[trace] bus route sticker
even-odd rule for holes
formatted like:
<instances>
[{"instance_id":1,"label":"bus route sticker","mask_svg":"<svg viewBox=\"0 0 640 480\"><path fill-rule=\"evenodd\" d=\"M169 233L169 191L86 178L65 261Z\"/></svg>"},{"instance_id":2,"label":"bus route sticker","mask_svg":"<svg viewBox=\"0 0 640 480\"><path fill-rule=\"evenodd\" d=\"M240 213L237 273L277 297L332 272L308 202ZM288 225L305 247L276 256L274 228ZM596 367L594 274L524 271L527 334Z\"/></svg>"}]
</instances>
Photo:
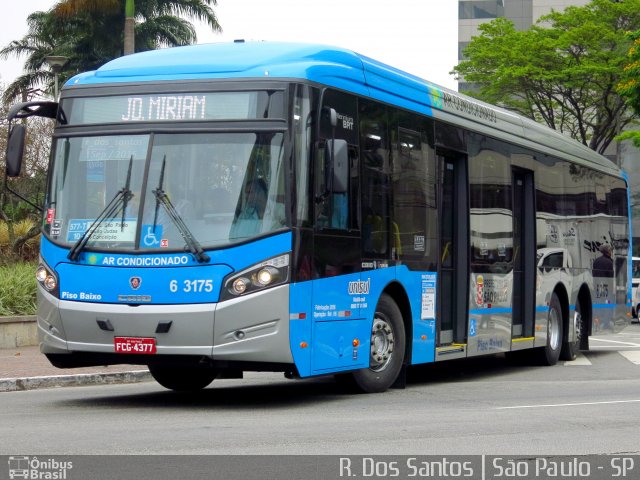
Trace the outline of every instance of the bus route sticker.
<instances>
[{"instance_id":1,"label":"bus route sticker","mask_svg":"<svg viewBox=\"0 0 640 480\"><path fill-rule=\"evenodd\" d=\"M94 242L133 242L135 238L137 219L133 218L126 218L123 226L121 219L110 218L103 221L95 230L91 240ZM77 242L83 235L94 223L96 219L71 219L68 224L67 235L67 242Z\"/></svg>"},{"instance_id":2,"label":"bus route sticker","mask_svg":"<svg viewBox=\"0 0 640 480\"><path fill-rule=\"evenodd\" d=\"M436 273L428 273L422 275L422 291L421 314L421 319L435 319L435 305L436 283Z\"/></svg>"}]
</instances>

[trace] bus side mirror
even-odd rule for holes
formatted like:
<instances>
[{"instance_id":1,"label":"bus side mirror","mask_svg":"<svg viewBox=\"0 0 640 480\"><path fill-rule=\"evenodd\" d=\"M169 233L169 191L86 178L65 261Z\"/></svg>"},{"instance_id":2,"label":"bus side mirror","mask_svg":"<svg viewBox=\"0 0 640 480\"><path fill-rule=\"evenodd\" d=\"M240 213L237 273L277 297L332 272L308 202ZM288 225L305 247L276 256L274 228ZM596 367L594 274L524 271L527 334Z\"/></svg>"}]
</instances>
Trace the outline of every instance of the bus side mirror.
<instances>
[{"instance_id":1,"label":"bus side mirror","mask_svg":"<svg viewBox=\"0 0 640 480\"><path fill-rule=\"evenodd\" d=\"M347 193L348 189L349 168L348 147L347 142L341 138L327 141L327 150L331 151L332 163L331 170L333 174L332 183L332 193L337 194L342 194Z\"/></svg>"},{"instance_id":2,"label":"bus side mirror","mask_svg":"<svg viewBox=\"0 0 640 480\"><path fill-rule=\"evenodd\" d=\"M324 152L325 177L326 193L343 194L348 191L348 177L349 173L348 154L348 150L347 141L340 139L334 139L325 141Z\"/></svg>"},{"instance_id":3,"label":"bus side mirror","mask_svg":"<svg viewBox=\"0 0 640 480\"><path fill-rule=\"evenodd\" d=\"M16 124L11 127L8 138L6 156L6 173L8 177L16 177L20 175L24 150L26 133L26 127L21 124Z\"/></svg>"}]
</instances>

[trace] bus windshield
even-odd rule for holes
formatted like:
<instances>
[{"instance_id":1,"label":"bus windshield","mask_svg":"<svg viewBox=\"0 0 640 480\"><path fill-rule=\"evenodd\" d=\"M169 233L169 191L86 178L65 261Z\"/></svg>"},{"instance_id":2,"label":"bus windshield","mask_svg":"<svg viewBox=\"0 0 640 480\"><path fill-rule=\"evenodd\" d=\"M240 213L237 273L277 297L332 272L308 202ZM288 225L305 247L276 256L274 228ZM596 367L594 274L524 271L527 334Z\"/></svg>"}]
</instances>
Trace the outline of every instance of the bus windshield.
<instances>
[{"instance_id":1,"label":"bus windshield","mask_svg":"<svg viewBox=\"0 0 640 480\"><path fill-rule=\"evenodd\" d=\"M55 145L53 169L47 198L44 231L57 244L73 246L104 212L109 203L124 189L131 192L91 233L87 247L133 250L181 250L185 248L184 229L177 224L182 220L193 238L205 248L213 248L277 230L285 226L283 146L283 133L191 133L95 136L58 138ZM173 208L169 209L160 199L163 192Z\"/></svg>"}]
</instances>

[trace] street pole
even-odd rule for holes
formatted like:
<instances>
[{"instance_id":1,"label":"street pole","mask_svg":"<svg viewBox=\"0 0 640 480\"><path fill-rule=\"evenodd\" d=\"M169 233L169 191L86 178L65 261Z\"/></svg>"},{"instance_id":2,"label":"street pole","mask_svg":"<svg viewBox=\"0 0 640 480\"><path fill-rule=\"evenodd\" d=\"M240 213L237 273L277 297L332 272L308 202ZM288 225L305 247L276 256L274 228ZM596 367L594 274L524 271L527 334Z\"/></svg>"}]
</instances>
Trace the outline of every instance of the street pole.
<instances>
[{"instance_id":1,"label":"street pole","mask_svg":"<svg viewBox=\"0 0 640 480\"><path fill-rule=\"evenodd\" d=\"M64 56L59 56L53 55L45 57L46 63L50 66L51 70L54 74L54 100L57 101L59 96L58 79L59 74L64 66L68 60L68 58Z\"/></svg>"}]
</instances>

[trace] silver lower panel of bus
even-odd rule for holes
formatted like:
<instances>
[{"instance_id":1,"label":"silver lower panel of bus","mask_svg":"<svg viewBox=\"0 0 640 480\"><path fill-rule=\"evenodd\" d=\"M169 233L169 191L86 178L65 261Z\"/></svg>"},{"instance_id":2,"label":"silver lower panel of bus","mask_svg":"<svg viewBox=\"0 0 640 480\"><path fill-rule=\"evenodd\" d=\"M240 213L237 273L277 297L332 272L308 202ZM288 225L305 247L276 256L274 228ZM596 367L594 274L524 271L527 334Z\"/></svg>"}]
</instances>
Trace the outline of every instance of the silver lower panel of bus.
<instances>
[{"instance_id":1,"label":"silver lower panel of bus","mask_svg":"<svg viewBox=\"0 0 640 480\"><path fill-rule=\"evenodd\" d=\"M285 285L221 303L183 305L142 305L136 306L67 301L58 299L38 288L38 329L41 352L46 353L92 352L114 353L114 337L152 337L156 339L158 355L194 355L211 357L215 360L293 363L289 341L289 285ZM159 325L166 325L171 322L167 333L157 333ZM114 330L104 330L105 325Z\"/></svg>"}]
</instances>

